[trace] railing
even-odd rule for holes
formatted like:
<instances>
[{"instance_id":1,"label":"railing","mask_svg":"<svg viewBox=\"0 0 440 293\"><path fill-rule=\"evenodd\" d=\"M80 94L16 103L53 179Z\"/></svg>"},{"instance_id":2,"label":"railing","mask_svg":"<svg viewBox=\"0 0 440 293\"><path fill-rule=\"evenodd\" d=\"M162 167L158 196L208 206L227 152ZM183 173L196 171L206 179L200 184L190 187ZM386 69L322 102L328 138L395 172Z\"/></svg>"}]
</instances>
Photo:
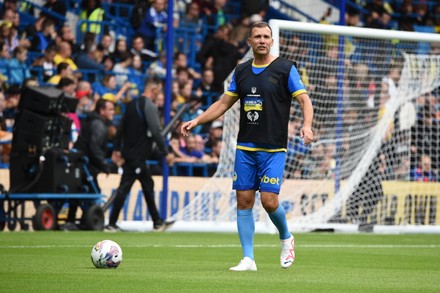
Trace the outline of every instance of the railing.
<instances>
[{"instance_id":1,"label":"railing","mask_svg":"<svg viewBox=\"0 0 440 293\"><path fill-rule=\"evenodd\" d=\"M58 23L65 23L67 19L66 18L65 16L48 9L40 5L35 3L28 0L23 0L20 8L20 12L21 14L30 16L34 17L34 16L31 12L31 10L36 9L40 11L40 13L44 12L45 14L50 16L52 18L56 19ZM37 14L39 14L38 11Z\"/></svg>"},{"instance_id":2,"label":"railing","mask_svg":"<svg viewBox=\"0 0 440 293\"><path fill-rule=\"evenodd\" d=\"M78 42L81 43L83 42L84 35L86 32L90 32L95 33L97 37L97 40L99 43L105 31L111 31L115 33L115 39L122 38L126 39L129 44L133 35L134 31L130 25L120 20L115 18L110 21L99 21L79 20L77 24L76 31L76 37Z\"/></svg>"}]
</instances>

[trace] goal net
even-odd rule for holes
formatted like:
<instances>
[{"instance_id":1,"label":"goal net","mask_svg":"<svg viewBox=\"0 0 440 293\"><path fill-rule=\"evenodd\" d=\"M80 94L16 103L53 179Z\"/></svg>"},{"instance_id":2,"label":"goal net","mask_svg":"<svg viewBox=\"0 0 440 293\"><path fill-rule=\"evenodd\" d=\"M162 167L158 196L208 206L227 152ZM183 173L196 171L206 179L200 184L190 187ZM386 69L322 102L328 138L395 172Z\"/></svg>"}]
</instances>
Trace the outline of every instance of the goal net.
<instances>
[{"instance_id":1,"label":"goal net","mask_svg":"<svg viewBox=\"0 0 440 293\"><path fill-rule=\"evenodd\" d=\"M398 231L402 229L421 231L438 228L440 223L438 196L440 189L439 177L440 109L440 35L390 31L286 21L272 20L271 25L275 42L272 53L297 62L299 72L314 106L315 114L312 128L318 140L311 145L305 146L299 136L302 120L301 109L296 101L292 101L287 158L280 198L292 231L308 231L318 229L357 229L365 231L380 230ZM235 229L236 211L235 193L232 189L232 181L239 116L239 102L225 114L222 152L217 172L191 202L173 216L177 220L190 222L191 229L209 231ZM275 229L257 198L254 210L257 232L274 232Z\"/></svg>"}]
</instances>

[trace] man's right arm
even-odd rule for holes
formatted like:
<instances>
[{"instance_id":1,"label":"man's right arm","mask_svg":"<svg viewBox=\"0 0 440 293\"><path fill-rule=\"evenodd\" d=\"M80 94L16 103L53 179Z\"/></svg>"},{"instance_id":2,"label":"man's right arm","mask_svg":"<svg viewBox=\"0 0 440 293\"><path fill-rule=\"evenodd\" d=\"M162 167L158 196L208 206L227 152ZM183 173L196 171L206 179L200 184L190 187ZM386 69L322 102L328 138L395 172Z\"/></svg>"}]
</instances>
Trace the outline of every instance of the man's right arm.
<instances>
[{"instance_id":1,"label":"man's right arm","mask_svg":"<svg viewBox=\"0 0 440 293\"><path fill-rule=\"evenodd\" d=\"M188 135L190 131L198 125L206 123L212 121L216 119L225 113L228 109L232 107L238 99L238 95L236 96L232 96L231 93L227 92L217 101L210 106L206 111L196 118L190 121L184 123L181 127L181 132L184 136Z\"/></svg>"}]
</instances>

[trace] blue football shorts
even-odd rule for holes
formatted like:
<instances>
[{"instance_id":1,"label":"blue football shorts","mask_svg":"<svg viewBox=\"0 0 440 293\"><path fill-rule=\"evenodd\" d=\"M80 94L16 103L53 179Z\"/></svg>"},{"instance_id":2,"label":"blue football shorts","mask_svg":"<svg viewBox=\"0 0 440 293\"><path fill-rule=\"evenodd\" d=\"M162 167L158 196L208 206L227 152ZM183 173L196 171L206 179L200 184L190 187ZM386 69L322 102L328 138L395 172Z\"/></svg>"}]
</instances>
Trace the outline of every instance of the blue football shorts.
<instances>
[{"instance_id":1,"label":"blue football shorts","mask_svg":"<svg viewBox=\"0 0 440 293\"><path fill-rule=\"evenodd\" d=\"M248 151L237 149L236 154L234 170L233 187L234 190L258 190L261 192L270 192L279 194L281 186L286 157L286 152L275 152L253 151Z\"/></svg>"}]
</instances>

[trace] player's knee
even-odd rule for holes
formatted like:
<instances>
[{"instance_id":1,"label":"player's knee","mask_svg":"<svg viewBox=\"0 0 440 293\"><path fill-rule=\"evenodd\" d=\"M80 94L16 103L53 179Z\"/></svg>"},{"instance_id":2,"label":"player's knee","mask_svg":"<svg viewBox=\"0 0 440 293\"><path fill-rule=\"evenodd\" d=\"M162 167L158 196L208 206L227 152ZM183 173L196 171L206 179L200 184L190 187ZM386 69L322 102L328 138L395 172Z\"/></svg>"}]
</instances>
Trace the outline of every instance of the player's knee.
<instances>
[{"instance_id":1,"label":"player's knee","mask_svg":"<svg viewBox=\"0 0 440 293\"><path fill-rule=\"evenodd\" d=\"M263 208L269 213L271 213L275 211L278 207L279 204L277 200L271 199L267 199L263 201L262 202Z\"/></svg>"}]
</instances>

